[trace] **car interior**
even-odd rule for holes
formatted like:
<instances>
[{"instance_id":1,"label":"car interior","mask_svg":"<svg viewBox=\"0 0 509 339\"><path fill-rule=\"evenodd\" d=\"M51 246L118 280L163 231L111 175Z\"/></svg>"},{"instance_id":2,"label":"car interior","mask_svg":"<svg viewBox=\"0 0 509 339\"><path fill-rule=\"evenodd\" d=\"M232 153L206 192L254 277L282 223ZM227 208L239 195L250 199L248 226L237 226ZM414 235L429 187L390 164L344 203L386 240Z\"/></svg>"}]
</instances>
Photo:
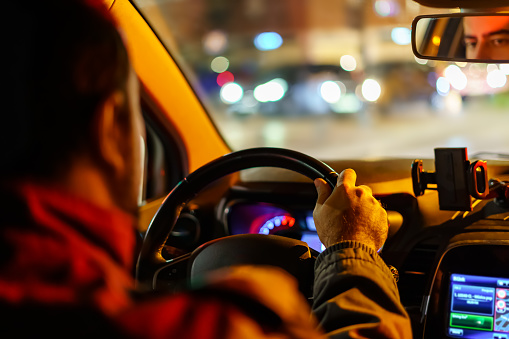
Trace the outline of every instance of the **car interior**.
<instances>
[{"instance_id":1,"label":"car interior","mask_svg":"<svg viewBox=\"0 0 509 339\"><path fill-rule=\"evenodd\" d=\"M146 126L145 180L138 227L141 245L136 274L137 283L156 290L173 292L207 271L231 265L258 264L281 266L296 277L303 295L312 303L313 263L323 248L317 235L312 215L317 196L312 180L321 177L333 188L339 172L352 167L358 174L357 184L368 185L387 211L390 226L387 241L379 253L386 263L398 269L400 300L411 317L414 337L481 338L509 338L509 132L508 57L469 59L465 53L462 19L466 16L509 17L501 7L506 1L436 0L291 1L221 0L188 2L171 0L108 0L107 5L117 19L141 85L142 110ZM504 35L495 44L505 45Z\"/></svg>"}]
</instances>

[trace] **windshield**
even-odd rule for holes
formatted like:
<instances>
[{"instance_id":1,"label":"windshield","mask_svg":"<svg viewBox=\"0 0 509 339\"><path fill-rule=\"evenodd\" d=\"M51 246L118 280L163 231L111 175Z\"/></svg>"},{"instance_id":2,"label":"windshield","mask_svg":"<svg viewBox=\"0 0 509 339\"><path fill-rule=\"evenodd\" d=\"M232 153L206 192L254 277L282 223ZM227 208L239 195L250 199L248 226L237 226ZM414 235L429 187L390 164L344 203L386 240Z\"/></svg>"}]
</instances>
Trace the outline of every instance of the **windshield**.
<instances>
[{"instance_id":1,"label":"windshield","mask_svg":"<svg viewBox=\"0 0 509 339\"><path fill-rule=\"evenodd\" d=\"M300 151L322 159L433 158L433 147L468 147L470 155L481 152L509 153L509 100L507 78L509 68L504 65L439 62L416 59L411 51L410 30L412 19L419 14L437 13L438 9L427 9L409 0L283 0L279 1L249 0L230 1L226 0L135 0L134 2L183 70L218 129L232 150L263 146L284 147Z\"/></svg>"}]
</instances>

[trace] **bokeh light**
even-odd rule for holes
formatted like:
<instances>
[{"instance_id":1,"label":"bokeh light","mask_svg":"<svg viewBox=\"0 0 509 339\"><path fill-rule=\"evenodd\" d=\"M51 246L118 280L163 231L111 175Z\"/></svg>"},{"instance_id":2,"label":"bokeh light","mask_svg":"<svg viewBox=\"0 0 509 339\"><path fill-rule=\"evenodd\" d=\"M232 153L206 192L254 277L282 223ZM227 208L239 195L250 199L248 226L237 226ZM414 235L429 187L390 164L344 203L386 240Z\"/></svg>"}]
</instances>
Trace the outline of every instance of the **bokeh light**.
<instances>
[{"instance_id":1,"label":"bokeh light","mask_svg":"<svg viewBox=\"0 0 509 339\"><path fill-rule=\"evenodd\" d=\"M381 87L379 83L376 80L372 79L366 79L363 83L361 88L362 96L363 96L365 100L372 102L377 101L381 94Z\"/></svg>"},{"instance_id":2,"label":"bokeh light","mask_svg":"<svg viewBox=\"0 0 509 339\"><path fill-rule=\"evenodd\" d=\"M439 77L436 82L436 87L437 93L441 95L441 96L445 96L449 93L450 89L450 83L447 78L443 77Z\"/></svg>"},{"instance_id":3,"label":"bokeh light","mask_svg":"<svg viewBox=\"0 0 509 339\"><path fill-rule=\"evenodd\" d=\"M468 67L470 73L474 73L479 74L483 72L485 72L486 69L484 68L482 64L474 63L470 63Z\"/></svg>"},{"instance_id":4,"label":"bokeh light","mask_svg":"<svg viewBox=\"0 0 509 339\"><path fill-rule=\"evenodd\" d=\"M284 92L285 92L285 94L288 89L288 85L287 81L281 78L276 78L272 80L268 83L275 83L279 84L282 87Z\"/></svg>"},{"instance_id":5,"label":"bokeh light","mask_svg":"<svg viewBox=\"0 0 509 339\"><path fill-rule=\"evenodd\" d=\"M504 72L498 69L492 71L487 74L487 78L486 79L489 86L493 88L500 88L505 86L507 82L507 77L504 73Z\"/></svg>"},{"instance_id":6,"label":"bokeh light","mask_svg":"<svg viewBox=\"0 0 509 339\"><path fill-rule=\"evenodd\" d=\"M249 90L244 93L242 100L243 107L244 106L248 108L254 108L258 105L258 101L254 98L254 92L253 90Z\"/></svg>"},{"instance_id":7,"label":"bokeh light","mask_svg":"<svg viewBox=\"0 0 509 339\"><path fill-rule=\"evenodd\" d=\"M241 100L244 92L242 87L238 84L233 82L230 82L222 87L220 91L220 97L223 102L228 104L232 104L237 102Z\"/></svg>"},{"instance_id":8,"label":"bokeh light","mask_svg":"<svg viewBox=\"0 0 509 339\"><path fill-rule=\"evenodd\" d=\"M499 68L504 74L509 75L509 64L501 64L500 63Z\"/></svg>"},{"instance_id":9,"label":"bokeh light","mask_svg":"<svg viewBox=\"0 0 509 339\"><path fill-rule=\"evenodd\" d=\"M216 81L218 85L222 87L223 86L228 83L233 82L234 82L234 76L231 72L227 71L219 74L218 75Z\"/></svg>"},{"instance_id":10,"label":"bokeh light","mask_svg":"<svg viewBox=\"0 0 509 339\"><path fill-rule=\"evenodd\" d=\"M204 36L203 41L203 47L206 53L210 55L216 55L220 54L225 51L228 45L228 41L226 33L220 30L214 30L209 32Z\"/></svg>"},{"instance_id":11,"label":"bokeh light","mask_svg":"<svg viewBox=\"0 0 509 339\"><path fill-rule=\"evenodd\" d=\"M374 4L374 9L377 15L378 15L382 17L388 17L397 15L399 12L399 4L393 0L376 0Z\"/></svg>"},{"instance_id":12,"label":"bokeh light","mask_svg":"<svg viewBox=\"0 0 509 339\"><path fill-rule=\"evenodd\" d=\"M280 78L278 78L268 82L264 84L258 85L254 90L254 97L257 101L262 102L273 102L281 100L285 94L288 86L285 80Z\"/></svg>"},{"instance_id":13,"label":"bokeh light","mask_svg":"<svg viewBox=\"0 0 509 339\"><path fill-rule=\"evenodd\" d=\"M362 108L362 103L354 93L347 93L343 95L342 94L339 101L330 105L332 109L335 113L358 113Z\"/></svg>"},{"instance_id":14,"label":"bokeh light","mask_svg":"<svg viewBox=\"0 0 509 339\"><path fill-rule=\"evenodd\" d=\"M499 67L495 64L489 64L486 66L486 70L488 73L494 71L499 70Z\"/></svg>"},{"instance_id":15,"label":"bokeh light","mask_svg":"<svg viewBox=\"0 0 509 339\"><path fill-rule=\"evenodd\" d=\"M283 43L283 39L282 38L278 33L274 32L265 32L257 35L254 40L254 44L257 49L261 51L265 51L272 50L279 48Z\"/></svg>"},{"instance_id":16,"label":"bokeh light","mask_svg":"<svg viewBox=\"0 0 509 339\"><path fill-rule=\"evenodd\" d=\"M403 27L397 27L392 29L391 34L391 38L393 42L399 45L407 45L411 43L411 31L409 28Z\"/></svg>"},{"instance_id":17,"label":"bokeh light","mask_svg":"<svg viewBox=\"0 0 509 339\"><path fill-rule=\"evenodd\" d=\"M439 77L437 73L432 71L428 73L427 78L428 84L433 87L436 87L436 82L438 78Z\"/></svg>"},{"instance_id":18,"label":"bokeh light","mask_svg":"<svg viewBox=\"0 0 509 339\"><path fill-rule=\"evenodd\" d=\"M450 83L451 86L457 90L462 90L466 88L467 84L467 78L466 76L457 65L450 65L444 70L444 75Z\"/></svg>"},{"instance_id":19,"label":"bokeh light","mask_svg":"<svg viewBox=\"0 0 509 339\"><path fill-rule=\"evenodd\" d=\"M219 73L226 72L229 67L229 61L226 57L220 56L215 58L214 58L211 63L211 68L213 72Z\"/></svg>"},{"instance_id":20,"label":"bokeh light","mask_svg":"<svg viewBox=\"0 0 509 339\"><path fill-rule=\"evenodd\" d=\"M419 58L415 56L414 57L415 60L418 64L425 65L428 63L428 60Z\"/></svg>"},{"instance_id":21,"label":"bokeh light","mask_svg":"<svg viewBox=\"0 0 509 339\"><path fill-rule=\"evenodd\" d=\"M337 102L340 100L341 96L341 89L339 85L335 82L333 81L325 81L320 87L320 93L322 98L327 102L332 104Z\"/></svg>"},{"instance_id":22,"label":"bokeh light","mask_svg":"<svg viewBox=\"0 0 509 339\"><path fill-rule=\"evenodd\" d=\"M446 111L450 114L454 115L458 115L462 110L463 106L463 102L460 94L456 92L453 91L448 94L444 99L444 103Z\"/></svg>"},{"instance_id":23,"label":"bokeh light","mask_svg":"<svg viewBox=\"0 0 509 339\"><path fill-rule=\"evenodd\" d=\"M357 62L355 58L353 56L349 55L343 55L340 59L340 66L346 71L353 71L355 70L357 66Z\"/></svg>"}]
</instances>

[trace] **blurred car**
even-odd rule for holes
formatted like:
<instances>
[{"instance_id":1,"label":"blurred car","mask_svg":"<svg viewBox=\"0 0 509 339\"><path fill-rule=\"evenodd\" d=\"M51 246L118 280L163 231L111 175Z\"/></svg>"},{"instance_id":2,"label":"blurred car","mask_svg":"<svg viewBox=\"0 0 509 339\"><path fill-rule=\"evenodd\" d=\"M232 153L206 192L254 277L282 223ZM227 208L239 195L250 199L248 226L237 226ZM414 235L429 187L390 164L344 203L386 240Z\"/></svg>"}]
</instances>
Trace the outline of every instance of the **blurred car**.
<instances>
[{"instance_id":1,"label":"blurred car","mask_svg":"<svg viewBox=\"0 0 509 339\"><path fill-rule=\"evenodd\" d=\"M488 159L488 177L509 181L509 119L507 93L507 68L498 62L486 64L416 58L412 53L409 37L412 19L419 14L448 13L452 10L428 8L408 0L338 1L230 1L116 0L108 2L126 37L132 62L142 84L142 103L147 129L147 162L144 205L140 208L140 233L146 236L147 227L166 196L180 180L205 172L200 167L231 152L263 146L297 150L324 161L338 172L350 166L358 172L358 184L368 184L387 209L391 226L389 237L381 254L385 261L399 269L401 301L412 317L415 337L454 337L503 338L508 332L501 322L502 308L495 308L496 290L506 288L509 245L509 210L492 199L472 199L472 210L440 210L438 192L428 191L416 197L411 172L413 159L423 159L425 170L434 171L434 148L466 147L472 160ZM310 179L288 170L242 163L244 170L218 178L207 171L197 196L184 200L186 207L158 231L165 236L161 254L165 261L150 277L154 289L172 289L177 281L187 278L187 265L192 252L207 241L237 234L276 234L304 240L318 254L322 249L311 216L317 194ZM462 299L455 294L457 286L479 292ZM483 315L472 305L485 302L489 315ZM149 236L145 242L158 238Z\"/></svg>"}]
</instances>

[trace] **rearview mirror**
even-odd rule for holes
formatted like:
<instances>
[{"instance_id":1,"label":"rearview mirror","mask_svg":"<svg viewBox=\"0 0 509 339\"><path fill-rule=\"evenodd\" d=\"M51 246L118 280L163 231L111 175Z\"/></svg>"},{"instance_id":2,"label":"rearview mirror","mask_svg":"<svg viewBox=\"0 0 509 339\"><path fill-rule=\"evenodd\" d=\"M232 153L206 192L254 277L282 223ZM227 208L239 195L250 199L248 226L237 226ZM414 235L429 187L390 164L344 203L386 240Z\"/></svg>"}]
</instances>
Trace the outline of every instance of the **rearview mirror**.
<instances>
[{"instance_id":1,"label":"rearview mirror","mask_svg":"<svg viewBox=\"0 0 509 339\"><path fill-rule=\"evenodd\" d=\"M484 13L480 14L460 13L453 14L417 16L414 20L412 26L412 47L415 55L420 58L425 59L466 62L509 63L509 13Z\"/></svg>"}]
</instances>

